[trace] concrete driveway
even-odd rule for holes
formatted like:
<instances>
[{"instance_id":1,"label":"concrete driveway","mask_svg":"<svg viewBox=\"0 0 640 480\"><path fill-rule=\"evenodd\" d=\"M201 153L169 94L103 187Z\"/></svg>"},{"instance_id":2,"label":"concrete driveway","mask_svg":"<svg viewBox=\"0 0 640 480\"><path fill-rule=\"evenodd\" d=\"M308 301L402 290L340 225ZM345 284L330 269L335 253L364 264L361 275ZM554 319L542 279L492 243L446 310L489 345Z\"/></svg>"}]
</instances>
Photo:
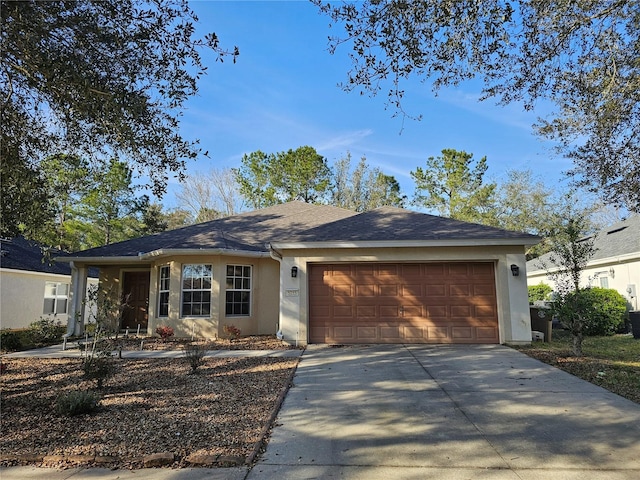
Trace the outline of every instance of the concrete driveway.
<instances>
[{"instance_id":1,"label":"concrete driveway","mask_svg":"<svg viewBox=\"0 0 640 480\"><path fill-rule=\"evenodd\" d=\"M247 480L332 478L373 480L382 479L576 479L640 479L640 406L504 346L395 346L310 347L305 351L264 455L247 476Z\"/></svg>"}]
</instances>

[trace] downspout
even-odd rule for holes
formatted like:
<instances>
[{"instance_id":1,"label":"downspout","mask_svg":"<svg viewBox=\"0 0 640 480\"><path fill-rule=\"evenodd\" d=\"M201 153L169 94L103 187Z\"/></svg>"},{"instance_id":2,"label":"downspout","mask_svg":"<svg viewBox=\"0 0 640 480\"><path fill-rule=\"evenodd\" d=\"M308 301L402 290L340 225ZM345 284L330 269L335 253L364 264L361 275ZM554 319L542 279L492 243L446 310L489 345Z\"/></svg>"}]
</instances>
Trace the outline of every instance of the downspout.
<instances>
[{"instance_id":1,"label":"downspout","mask_svg":"<svg viewBox=\"0 0 640 480\"><path fill-rule=\"evenodd\" d=\"M282 254L272 247L271 243L267 243L266 246L269 252L271 258L279 262L280 266L279 272L282 268ZM283 340L283 334L280 327L280 314L279 312L278 325L276 336L279 340ZM279 303L279 311L282 304L282 288L283 286L281 281L281 284L279 290L279 296L280 294Z\"/></svg>"},{"instance_id":2,"label":"downspout","mask_svg":"<svg viewBox=\"0 0 640 480\"><path fill-rule=\"evenodd\" d=\"M75 305L75 298L77 289L78 279L78 270L73 261L70 262L71 274L72 286L71 291L73 295L71 299L71 305L72 315L68 315L66 332L63 336L63 350L67 350L66 349L67 340L74 335L75 325L76 310Z\"/></svg>"}]
</instances>

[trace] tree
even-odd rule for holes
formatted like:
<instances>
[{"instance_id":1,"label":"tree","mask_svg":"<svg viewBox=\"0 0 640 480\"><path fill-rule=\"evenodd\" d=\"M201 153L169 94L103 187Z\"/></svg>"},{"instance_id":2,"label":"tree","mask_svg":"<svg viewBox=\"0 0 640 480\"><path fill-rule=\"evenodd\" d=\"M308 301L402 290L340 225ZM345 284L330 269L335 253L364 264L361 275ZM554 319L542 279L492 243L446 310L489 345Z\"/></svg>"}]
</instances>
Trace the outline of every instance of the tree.
<instances>
[{"instance_id":1,"label":"tree","mask_svg":"<svg viewBox=\"0 0 640 480\"><path fill-rule=\"evenodd\" d=\"M186 159L194 159L202 153L195 140L184 139L179 132L179 119L188 98L197 92L199 79L207 72L199 54L202 49L212 49L220 61L227 57L236 58L238 50L222 50L214 33L196 39L194 24L198 19L185 0L150 0L145 3L132 0L83 0L71 2L24 2L2 1L0 5L1 30L0 35L0 141L3 170L20 169L23 186L14 185L15 175L3 175L2 196L10 195L16 205L28 202L30 188L23 183L29 181L37 188L40 159L59 151L89 159L96 165L112 156L124 159L138 172L149 176L155 194L164 193L169 172L181 174ZM17 199L20 189L24 189L25 199ZM17 229L15 222L7 231ZM15 221L12 216L2 222Z\"/></svg>"},{"instance_id":2,"label":"tree","mask_svg":"<svg viewBox=\"0 0 640 480\"><path fill-rule=\"evenodd\" d=\"M2 159L0 163L0 237L9 238L21 235L31 239L40 240L40 233L43 226L52 224L54 214L50 206L50 195L44 178L40 171L25 164L12 165ZM4 149L4 145L0 147Z\"/></svg>"},{"instance_id":3,"label":"tree","mask_svg":"<svg viewBox=\"0 0 640 480\"><path fill-rule=\"evenodd\" d=\"M331 185L331 171L327 164L326 159L317 153L315 149L309 146L303 146L293 150L272 154L256 151L243 156L241 167L233 170L237 181L240 186L240 192L250 206L257 209L295 200L299 200L309 203L323 203Z\"/></svg>"},{"instance_id":4,"label":"tree","mask_svg":"<svg viewBox=\"0 0 640 480\"><path fill-rule=\"evenodd\" d=\"M79 199L88 188L88 181L92 174L90 171L88 161L76 155L57 154L48 157L42 161L40 167L44 175L51 199L51 207L55 214L54 227L45 232L43 228L43 240L45 244L55 246L60 250L67 251L75 249L79 246L73 237L73 233L69 227L68 221L73 218L74 209Z\"/></svg>"},{"instance_id":5,"label":"tree","mask_svg":"<svg viewBox=\"0 0 640 480\"><path fill-rule=\"evenodd\" d=\"M437 211L440 215L465 221L480 223L491 223L487 221L491 213L494 192L496 187L494 183L484 184L483 177L487 170L486 157L481 158L472 169L473 161L473 155L465 152L452 149L443 149L441 157L428 157L425 170L420 167L410 173L416 185L415 189L414 204Z\"/></svg>"},{"instance_id":6,"label":"tree","mask_svg":"<svg viewBox=\"0 0 640 480\"><path fill-rule=\"evenodd\" d=\"M583 215L579 214L566 217L551 231L549 236L552 250L547 260L539 260L538 264L547 271L548 275L555 282L555 294L552 307L554 313L572 334L574 355L582 356L582 344L585 326L592 307L588 296L580 286L580 280L581 274L596 251L594 247L595 235L584 237L588 227L588 219Z\"/></svg>"},{"instance_id":7,"label":"tree","mask_svg":"<svg viewBox=\"0 0 640 480\"><path fill-rule=\"evenodd\" d=\"M333 22L344 26L345 35L330 38L330 50L333 54L340 45L350 42L352 67L342 88L375 94L388 87L388 103L404 115L402 99L404 93L403 82L412 77L430 81L434 91L477 77L484 83L482 100L493 98L503 105L517 101L530 111L542 98L557 107L548 118L540 120L536 128L539 133L558 142L559 152L573 159L575 167L572 173L578 181L601 193L609 201L640 212L640 103L640 65L637 54L640 43L640 10L634 0L550 2L545 0L525 0L485 2L452 2L448 0L411 1L399 0L329 3L322 0L312 0Z\"/></svg>"},{"instance_id":8,"label":"tree","mask_svg":"<svg viewBox=\"0 0 640 480\"><path fill-rule=\"evenodd\" d=\"M223 169L212 169L208 174L190 175L186 176L181 183L181 188L175 193L180 209L189 211L194 222L202 222L226 216L234 215L243 209L243 200L240 194L239 187L233 170L229 168Z\"/></svg>"},{"instance_id":9,"label":"tree","mask_svg":"<svg viewBox=\"0 0 640 480\"><path fill-rule=\"evenodd\" d=\"M366 158L362 157L354 170L351 166L351 155L349 154L335 163L333 169L333 178L332 205L360 212L371 210L383 206L392 206L403 208L406 197L401 195L399 183L393 176L387 176L378 168L370 169L366 162Z\"/></svg>"},{"instance_id":10,"label":"tree","mask_svg":"<svg viewBox=\"0 0 640 480\"><path fill-rule=\"evenodd\" d=\"M148 198L144 196L140 198L135 195L136 187L131 185L132 173L127 164L112 158L103 171L94 172L95 182L93 188L89 189L79 201L76 210L76 219L73 223L82 247L92 247L106 245L138 236L142 227L141 216L149 204Z\"/></svg>"}]
</instances>

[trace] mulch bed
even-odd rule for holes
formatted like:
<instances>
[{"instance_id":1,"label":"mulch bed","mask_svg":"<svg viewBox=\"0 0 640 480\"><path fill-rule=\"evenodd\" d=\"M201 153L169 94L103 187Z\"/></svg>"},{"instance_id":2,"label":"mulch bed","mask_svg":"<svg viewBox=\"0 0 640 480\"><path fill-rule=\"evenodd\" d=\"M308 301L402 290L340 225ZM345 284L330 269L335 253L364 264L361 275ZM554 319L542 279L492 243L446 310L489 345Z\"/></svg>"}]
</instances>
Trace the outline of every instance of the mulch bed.
<instances>
[{"instance_id":1,"label":"mulch bed","mask_svg":"<svg viewBox=\"0 0 640 480\"><path fill-rule=\"evenodd\" d=\"M0 438L0 465L33 464L62 467L70 465L107 466L114 468L140 468L145 466L145 456L165 453L164 466L174 467L193 466L227 466L251 461L262 443L297 366L297 358L205 358L203 364L194 375L185 358L167 359L115 359L116 373L106 381L98 411L75 417L64 417L55 412L56 399L60 394L73 390L96 389L95 381L84 380L79 359L43 359L19 358L3 359L7 369L0 376L0 392L2 427ZM154 342L158 349L180 348L180 341ZM276 348L282 342L273 343L262 338L262 350ZM226 345L219 344L221 349L240 345L239 340Z\"/></svg>"}]
</instances>

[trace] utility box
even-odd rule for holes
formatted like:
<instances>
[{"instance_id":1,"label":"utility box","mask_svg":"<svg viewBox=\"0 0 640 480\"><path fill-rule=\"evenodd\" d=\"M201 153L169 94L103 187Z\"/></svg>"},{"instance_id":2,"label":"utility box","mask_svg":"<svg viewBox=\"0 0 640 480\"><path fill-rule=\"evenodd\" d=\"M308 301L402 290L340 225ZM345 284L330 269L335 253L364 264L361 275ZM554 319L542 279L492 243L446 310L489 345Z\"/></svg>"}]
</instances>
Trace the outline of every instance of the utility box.
<instances>
[{"instance_id":1,"label":"utility box","mask_svg":"<svg viewBox=\"0 0 640 480\"><path fill-rule=\"evenodd\" d=\"M552 342L552 317L549 309L547 308L536 306L530 307L531 327L532 331L541 332L544 334L544 342Z\"/></svg>"},{"instance_id":2,"label":"utility box","mask_svg":"<svg viewBox=\"0 0 640 480\"><path fill-rule=\"evenodd\" d=\"M629 314L629 319L631 324L633 337L635 339L640 339L640 311L630 311Z\"/></svg>"}]
</instances>

